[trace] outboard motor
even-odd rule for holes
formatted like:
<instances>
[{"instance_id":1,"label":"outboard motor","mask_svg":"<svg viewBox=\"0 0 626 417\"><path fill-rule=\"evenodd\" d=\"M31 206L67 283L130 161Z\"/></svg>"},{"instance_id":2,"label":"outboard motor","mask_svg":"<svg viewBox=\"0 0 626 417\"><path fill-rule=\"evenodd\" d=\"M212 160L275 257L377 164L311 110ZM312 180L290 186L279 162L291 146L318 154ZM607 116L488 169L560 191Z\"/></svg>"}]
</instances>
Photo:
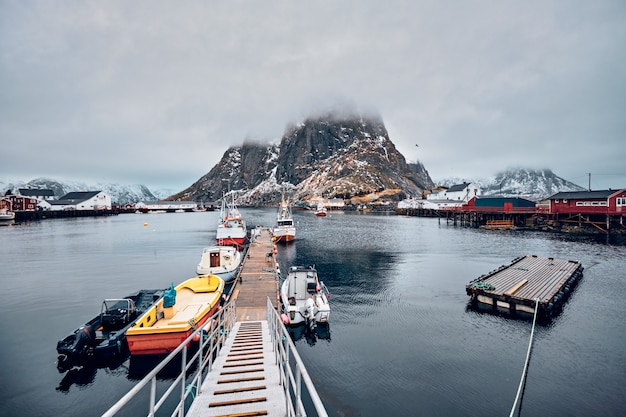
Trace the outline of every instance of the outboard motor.
<instances>
[{"instance_id":1,"label":"outboard motor","mask_svg":"<svg viewBox=\"0 0 626 417\"><path fill-rule=\"evenodd\" d=\"M76 339L74 344L72 347L72 352L77 355L89 354L89 351L94 347L96 342L96 338L95 329L91 326L84 326L79 329L76 335Z\"/></svg>"},{"instance_id":2,"label":"outboard motor","mask_svg":"<svg viewBox=\"0 0 626 417\"><path fill-rule=\"evenodd\" d=\"M82 326L76 333L73 345L66 349L64 349L67 353L59 354L57 360L57 369L61 372L71 369L75 365L72 359L91 354L96 342L96 336L94 326Z\"/></svg>"},{"instance_id":3,"label":"outboard motor","mask_svg":"<svg viewBox=\"0 0 626 417\"><path fill-rule=\"evenodd\" d=\"M316 325L315 315L316 313L316 308L313 299L309 298L305 303L306 315L308 322L310 328L313 329Z\"/></svg>"}]
</instances>

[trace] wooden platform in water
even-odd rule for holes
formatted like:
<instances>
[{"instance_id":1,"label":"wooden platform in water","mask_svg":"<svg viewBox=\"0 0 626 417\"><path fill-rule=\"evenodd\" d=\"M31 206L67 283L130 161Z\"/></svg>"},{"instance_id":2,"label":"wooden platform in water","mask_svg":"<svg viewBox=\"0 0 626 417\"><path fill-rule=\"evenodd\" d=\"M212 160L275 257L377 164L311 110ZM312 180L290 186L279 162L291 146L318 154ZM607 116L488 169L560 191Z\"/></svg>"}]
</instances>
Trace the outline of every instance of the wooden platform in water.
<instances>
[{"instance_id":1,"label":"wooden platform in water","mask_svg":"<svg viewBox=\"0 0 626 417\"><path fill-rule=\"evenodd\" d=\"M267 320L267 300L268 296L276 309L278 305L277 301L278 287L278 274L274 248L269 229L265 228L258 228L256 233L252 234L256 236L249 246L241 268L231 291L232 297L236 299L237 321L262 320Z\"/></svg>"},{"instance_id":2,"label":"wooden platform in water","mask_svg":"<svg viewBox=\"0 0 626 417\"><path fill-rule=\"evenodd\" d=\"M533 255L529 255L515 259L508 265L503 266L470 282L466 287L467 294L472 297L472 304L476 306L480 304L489 306L494 311L504 310L513 314L517 312L534 313L536 298L539 302L538 313L542 318L550 318L559 312L567 298L582 276L583 266L577 261L538 257Z\"/></svg>"}]
</instances>

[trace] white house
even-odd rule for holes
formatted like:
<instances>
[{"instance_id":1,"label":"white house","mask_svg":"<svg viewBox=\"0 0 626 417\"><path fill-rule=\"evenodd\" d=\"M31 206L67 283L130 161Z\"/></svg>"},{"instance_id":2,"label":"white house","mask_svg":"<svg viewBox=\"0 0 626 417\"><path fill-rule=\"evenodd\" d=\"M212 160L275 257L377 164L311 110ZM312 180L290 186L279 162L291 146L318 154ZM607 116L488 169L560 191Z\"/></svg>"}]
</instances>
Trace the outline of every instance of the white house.
<instances>
[{"instance_id":1,"label":"white house","mask_svg":"<svg viewBox=\"0 0 626 417\"><path fill-rule=\"evenodd\" d=\"M427 197L428 200L436 200L443 201L441 200L453 201L457 203L466 203L473 197L481 195L480 187L473 183L463 183L454 185L447 189L443 189L431 192Z\"/></svg>"},{"instance_id":2,"label":"white house","mask_svg":"<svg viewBox=\"0 0 626 417\"><path fill-rule=\"evenodd\" d=\"M53 211L64 210L111 210L112 205L110 196L101 191L89 191L85 192L71 192L62 197L57 200L50 200L46 202L50 204L49 209Z\"/></svg>"}]
</instances>

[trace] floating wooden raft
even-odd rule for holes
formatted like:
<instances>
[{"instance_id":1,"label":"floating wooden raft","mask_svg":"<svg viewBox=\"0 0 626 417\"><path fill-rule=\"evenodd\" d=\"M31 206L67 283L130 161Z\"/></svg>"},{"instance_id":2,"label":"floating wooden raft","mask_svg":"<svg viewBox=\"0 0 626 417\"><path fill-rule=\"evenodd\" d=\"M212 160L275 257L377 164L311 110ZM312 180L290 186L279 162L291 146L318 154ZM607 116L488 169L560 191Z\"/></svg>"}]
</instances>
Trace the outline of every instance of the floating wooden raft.
<instances>
[{"instance_id":1,"label":"floating wooden raft","mask_svg":"<svg viewBox=\"0 0 626 417\"><path fill-rule=\"evenodd\" d=\"M472 297L471 301L473 305L481 304L490 306L494 311L504 309L513 314L519 311L534 314L535 299L539 299L538 313L540 317L548 319L558 314L569 295L582 277L583 268L581 262L538 257L534 255L527 255L513 260L510 264L501 267L470 282L466 287L467 294Z\"/></svg>"}]
</instances>

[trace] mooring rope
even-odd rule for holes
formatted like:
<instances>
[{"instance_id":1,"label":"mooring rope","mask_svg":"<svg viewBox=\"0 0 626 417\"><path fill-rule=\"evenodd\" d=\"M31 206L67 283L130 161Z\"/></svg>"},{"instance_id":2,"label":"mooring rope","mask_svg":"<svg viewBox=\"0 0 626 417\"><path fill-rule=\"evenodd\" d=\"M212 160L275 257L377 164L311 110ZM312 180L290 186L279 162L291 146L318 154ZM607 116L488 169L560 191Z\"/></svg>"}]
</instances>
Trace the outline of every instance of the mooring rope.
<instances>
[{"instance_id":1,"label":"mooring rope","mask_svg":"<svg viewBox=\"0 0 626 417\"><path fill-rule=\"evenodd\" d=\"M525 384L525 380L527 373L531 352L533 343L534 333L539 303L540 299L539 298L535 298L536 303L535 308L532 327L530 337L527 353L521 379L517 392L516 398L510 413L510 417L513 417L516 408L522 392L522 389Z\"/></svg>"}]
</instances>

